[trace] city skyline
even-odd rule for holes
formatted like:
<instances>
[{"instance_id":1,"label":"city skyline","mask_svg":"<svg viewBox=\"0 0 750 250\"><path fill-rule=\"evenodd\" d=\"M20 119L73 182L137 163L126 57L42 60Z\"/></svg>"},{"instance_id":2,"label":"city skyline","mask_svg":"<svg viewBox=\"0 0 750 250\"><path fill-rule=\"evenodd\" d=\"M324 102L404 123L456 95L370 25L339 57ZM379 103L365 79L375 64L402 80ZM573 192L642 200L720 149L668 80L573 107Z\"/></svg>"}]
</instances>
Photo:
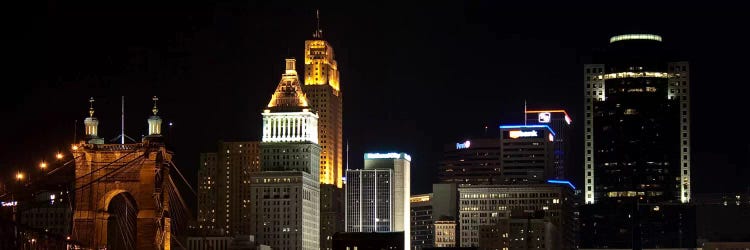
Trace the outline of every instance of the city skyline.
<instances>
[{"instance_id":1,"label":"city skyline","mask_svg":"<svg viewBox=\"0 0 750 250\"><path fill-rule=\"evenodd\" d=\"M172 13L174 21L167 21L148 11L133 7L125 8L106 7L73 12L66 5L52 6L50 17L33 25L46 27L48 36L72 35L44 45L54 53L46 55L49 71L23 79L29 62L19 56L18 75L23 95L8 91L3 97L3 111L10 119L1 128L12 132L4 136L0 170L8 174L18 169L33 170L40 160L51 160L54 152L65 151L73 140L73 123L77 120L77 138L81 138L88 97L95 96L101 137L108 141L119 135L120 95L126 98L126 134L137 139L146 132L145 119L150 115L151 95L160 96L160 116L174 127L164 126L177 162L194 182L200 153L215 151L216 141L260 140L259 115L275 85L277 73L285 66L278 62L288 56L303 60L303 43L314 29L314 6L303 6L289 10L279 6L259 6L260 17L251 17L257 10L237 3L210 5L215 13L201 12L197 6L182 6ZM482 136L485 125L496 132L499 124L522 123L524 99L531 108L560 108L568 110L575 124L582 124L582 92L580 69L596 49L606 46L610 36L634 31L621 23L612 27L576 28L566 33L543 27L542 20L508 27L501 22L532 13L513 14L499 6L482 3L457 6L432 6L410 17L413 5L397 11L378 5L358 17L332 7L320 6L324 36L336 49L344 93L344 141L350 142L350 168L361 168L363 152L406 152L414 157L413 170L430 178L414 180L413 193L427 193L436 176L443 145ZM740 68L738 61L720 53L728 48L718 48L721 33L731 29L734 16L713 16L715 24L727 24L711 34L691 20L672 28L666 20L698 12L694 10L683 13L665 14L661 17L646 16L637 26L661 36L691 63L693 77L693 160L694 192L743 191L739 179L749 174L744 156L750 149L740 133L738 138L717 137L710 132L716 120L741 114L740 109L714 97L720 95L730 100L741 98L741 93L710 87L720 83L733 84L737 79L724 71ZM576 139L572 153L577 165L569 178L582 187L581 126L576 126L573 135ZM107 25L113 26L100 37L89 33ZM573 18L551 27L586 23ZM23 35L16 42L36 40L38 35ZM722 186L710 184L715 178L728 179ZM87 17L99 17L102 24L89 24ZM727 46L737 54L748 53L744 48ZM492 10L502 10L497 17L486 16ZM719 150L708 145L727 145L728 150ZM460 7L461 13L447 12L450 7ZM723 42L731 45L738 43L727 37ZM146 40L149 34L158 37L154 42ZM240 10L238 15L227 14L235 8ZM379 19L385 12L395 17ZM699 49L701 44L717 51ZM546 21L565 16L558 13ZM57 50L79 51L75 55ZM149 21L157 23L156 27L147 27ZM405 18L401 25L392 19ZM113 31L130 25L135 28ZM445 19L437 18L446 13L451 14ZM105 18L101 13L117 14ZM541 28L532 32L524 29Z\"/></svg>"}]
</instances>

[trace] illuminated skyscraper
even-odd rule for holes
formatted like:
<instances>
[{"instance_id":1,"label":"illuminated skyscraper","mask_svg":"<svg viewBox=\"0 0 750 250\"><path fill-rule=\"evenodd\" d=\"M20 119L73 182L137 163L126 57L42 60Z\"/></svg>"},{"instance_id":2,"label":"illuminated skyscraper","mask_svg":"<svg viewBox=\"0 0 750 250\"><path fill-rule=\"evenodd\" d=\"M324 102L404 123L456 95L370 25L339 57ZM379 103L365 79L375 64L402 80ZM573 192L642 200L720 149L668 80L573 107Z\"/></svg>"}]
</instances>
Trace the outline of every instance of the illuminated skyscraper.
<instances>
[{"instance_id":1,"label":"illuminated skyscraper","mask_svg":"<svg viewBox=\"0 0 750 250\"><path fill-rule=\"evenodd\" d=\"M318 25L313 35L313 39L305 41L305 70L303 90L309 99L311 108L317 112L319 116L318 125L319 143L321 147L320 162L320 184L333 184L342 189L343 158L342 133L342 100L337 63L334 57L334 51L330 44L322 38L322 30Z\"/></svg>"},{"instance_id":2,"label":"illuminated skyscraper","mask_svg":"<svg viewBox=\"0 0 750 250\"><path fill-rule=\"evenodd\" d=\"M672 54L664 44L661 36L649 34L625 34L611 37L609 45L603 54L594 56L593 64L584 64L583 71L585 93L584 154L585 204L580 211L582 248L695 248L695 208L689 203L691 198L690 163L690 119L689 62L675 62Z\"/></svg>"},{"instance_id":3,"label":"illuminated skyscraper","mask_svg":"<svg viewBox=\"0 0 750 250\"><path fill-rule=\"evenodd\" d=\"M651 201L675 201L685 203L690 202L690 138L689 66L687 62L672 62L662 45L662 36L647 34L614 35L610 40L610 45L600 64L584 64L585 96L585 203L590 204L610 198L641 196Z\"/></svg>"},{"instance_id":4,"label":"illuminated skyscraper","mask_svg":"<svg viewBox=\"0 0 750 250\"><path fill-rule=\"evenodd\" d=\"M328 250L332 249L332 238L334 233L344 231L344 213L343 202L344 196L342 176L343 172L342 117L342 98L339 81L339 74L332 47L322 36L319 19L319 13L316 12L316 27L311 40L305 40L305 52L304 64L305 70L303 90L306 94L312 108L318 115L318 142L321 148L319 169L321 188L321 203L320 244L321 249Z\"/></svg>"},{"instance_id":5,"label":"illuminated skyscraper","mask_svg":"<svg viewBox=\"0 0 750 250\"><path fill-rule=\"evenodd\" d=\"M286 59L286 70L267 107L262 114L263 118L262 140L260 144L261 154L261 171L251 177L250 183L251 191L250 200L251 214L251 234L255 236L258 243L281 249L319 249L320 195L319 170L320 148L318 143L317 115L311 111L309 103L302 91L295 67L295 59Z\"/></svg>"}]
</instances>

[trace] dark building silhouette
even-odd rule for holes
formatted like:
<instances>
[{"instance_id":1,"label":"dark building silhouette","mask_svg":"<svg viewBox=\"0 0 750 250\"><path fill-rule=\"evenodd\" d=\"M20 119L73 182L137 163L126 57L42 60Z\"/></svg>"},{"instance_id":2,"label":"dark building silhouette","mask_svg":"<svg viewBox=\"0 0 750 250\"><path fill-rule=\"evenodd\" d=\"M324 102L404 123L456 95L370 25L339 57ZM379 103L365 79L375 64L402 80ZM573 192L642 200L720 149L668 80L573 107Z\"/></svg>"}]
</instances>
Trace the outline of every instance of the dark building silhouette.
<instances>
[{"instance_id":1,"label":"dark building silhouette","mask_svg":"<svg viewBox=\"0 0 750 250\"><path fill-rule=\"evenodd\" d=\"M333 250L355 250L353 249L362 250L404 250L404 232L340 232L333 235Z\"/></svg>"},{"instance_id":2,"label":"dark building silhouette","mask_svg":"<svg viewBox=\"0 0 750 250\"><path fill-rule=\"evenodd\" d=\"M439 180L442 183L471 184L477 185L484 184L493 184L493 179L501 175L500 169L501 165L500 154L500 142L499 138L481 138L479 139L472 139L461 142L448 144L444 146L444 150L443 157L440 163Z\"/></svg>"}]
</instances>

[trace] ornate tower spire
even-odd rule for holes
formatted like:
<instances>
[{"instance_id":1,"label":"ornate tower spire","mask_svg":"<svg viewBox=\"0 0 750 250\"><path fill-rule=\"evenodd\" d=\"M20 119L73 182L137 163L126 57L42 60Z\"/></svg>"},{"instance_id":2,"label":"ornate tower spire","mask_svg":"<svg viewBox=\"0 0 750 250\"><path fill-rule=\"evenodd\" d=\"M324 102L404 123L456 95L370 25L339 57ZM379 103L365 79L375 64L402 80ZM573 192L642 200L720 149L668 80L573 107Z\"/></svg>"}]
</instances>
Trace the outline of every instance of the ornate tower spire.
<instances>
[{"instance_id":1,"label":"ornate tower spire","mask_svg":"<svg viewBox=\"0 0 750 250\"><path fill-rule=\"evenodd\" d=\"M301 85L295 68L296 60L292 58L287 58L285 62L285 71L263 114L263 142L318 142L318 133L317 126L318 116L310 111L309 101L301 89Z\"/></svg>"},{"instance_id":2,"label":"ornate tower spire","mask_svg":"<svg viewBox=\"0 0 750 250\"><path fill-rule=\"evenodd\" d=\"M153 96L152 99L154 101L154 105L152 109L153 115L148 120L148 136L160 136L161 134L161 127L162 119L157 115L158 111L157 102L159 97Z\"/></svg>"},{"instance_id":3,"label":"ornate tower spire","mask_svg":"<svg viewBox=\"0 0 750 250\"><path fill-rule=\"evenodd\" d=\"M94 144L103 144L103 139L98 137L98 123L99 123L97 118L93 116L94 112L93 104L95 100L92 96L89 100L90 104L89 113L89 117L84 119L85 131L85 136L87 143Z\"/></svg>"},{"instance_id":4,"label":"ornate tower spire","mask_svg":"<svg viewBox=\"0 0 750 250\"><path fill-rule=\"evenodd\" d=\"M285 61L285 71L280 82L266 107L272 111L285 111L289 112L294 111L301 111L304 109L309 109L309 102L301 88L301 86L296 69L296 60L292 58L287 58Z\"/></svg>"},{"instance_id":5,"label":"ornate tower spire","mask_svg":"<svg viewBox=\"0 0 750 250\"><path fill-rule=\"evenodd\" d=\"M93 117L94 112L93 103L95 101L93 97L90 97L89 101L90 103L89 115L91 115L88 117Z\"/></svg>"},{"instance_id":6,"label":"ornate tower spire","mask_svg":"<svg viewBox=\"0 0 750 250\"><path fill-rule=\"evenodd\" d=\"M154 101L154 106L153 106L152 111L154 115L155 116L156 116L158 112L157 101L159 100L157 96L153 96L152 100Z\"/></svg>"}]
</instances>

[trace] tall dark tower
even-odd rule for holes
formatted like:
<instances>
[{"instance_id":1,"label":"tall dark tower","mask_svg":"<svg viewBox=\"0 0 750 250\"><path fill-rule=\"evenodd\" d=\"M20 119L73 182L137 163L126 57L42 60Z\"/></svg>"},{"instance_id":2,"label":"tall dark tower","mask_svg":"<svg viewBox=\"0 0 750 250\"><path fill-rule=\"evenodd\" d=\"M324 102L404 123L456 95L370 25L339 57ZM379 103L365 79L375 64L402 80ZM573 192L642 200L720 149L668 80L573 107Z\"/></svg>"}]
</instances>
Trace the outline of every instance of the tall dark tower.
<instances>
[{"instance_id":1,"label":"tall dark tower","mask_svg":"<svg viewBox=\"0 0 750 250\"><path fill-rule=\"evenodd\" d=\"M661 36L650 34L626 34L611 37L609 46L603 54L595 56L596 64L584 65L585 95L584 151L585 204L596 204L582 208L582 236L589 235L585 231L597 232L604 237L592 236L589 242L584 238L582 247L638 248L645 247L692 247L696 242L688 240L694 222L684 221L693 211L689 205L691 192L690 171L690 125L689 62L675 62L670 52L664 45ZM671 222L668 217L682 218ZM596 221L592 218L599 218L604 221ZM595 230L592 225L600 225Z\"/></svg>"}]
</instances>

